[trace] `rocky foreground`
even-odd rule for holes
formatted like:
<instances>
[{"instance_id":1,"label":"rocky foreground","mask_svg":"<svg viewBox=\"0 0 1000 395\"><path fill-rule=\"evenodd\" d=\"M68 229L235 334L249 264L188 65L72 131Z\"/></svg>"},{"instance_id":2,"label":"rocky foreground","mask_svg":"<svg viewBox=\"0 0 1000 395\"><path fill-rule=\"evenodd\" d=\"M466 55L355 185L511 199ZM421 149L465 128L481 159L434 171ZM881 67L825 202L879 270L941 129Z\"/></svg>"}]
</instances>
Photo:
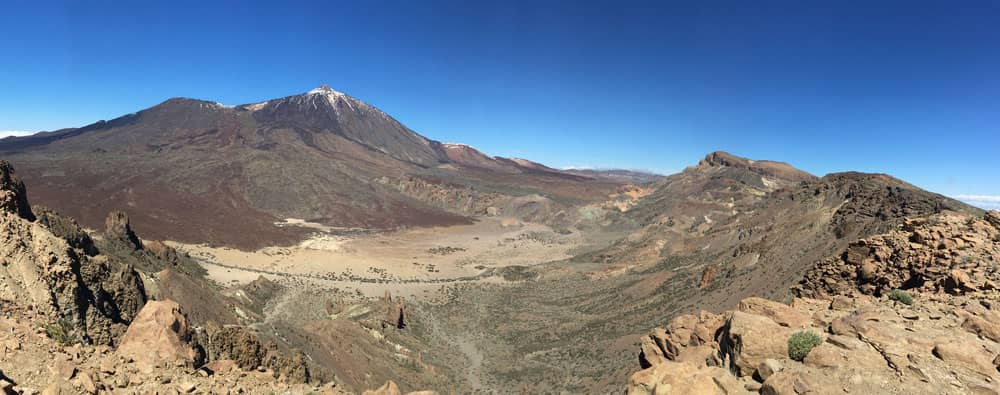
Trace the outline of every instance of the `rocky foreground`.
<instances>
[{"instance_id":1,"label":"rocky foreground","mask_svg":"<svg viewBox=\"0 0 1000 395\"><path fill-rule=\"evenodd\" d=\"M127 215L118 211L109 214L104 231L94 238L71 219L44 208L30 206L25 187L8 162L0 160L0 390L5 394L69 394L82 393L167 394L190 393L234 394L310 393L351 394L329 372L318 372L300 352L261 338L249 324L255 319L253 309L224 296L198 275L198 266L161 242L143 242L132 230ZM404 325L405 311L401 300L393 304L385 301L393 325ZM384 395L401 394L395 383L387 382L383 387L365 394ZM233 311L244 311L245 318L235 317Z\"/></svg>"},{"instance_id":2,"label":"rocky foreground","mask_svg":"<svg viewBox=\"0 0 1000 395\"><path fill-rule=\"evenodd\" d=\"M965 215L945 214L907 221L898 231L854 242L841 256L819 262L793 291L802 296L786 304L759 298L744 298L735 310L719 314L704 312L680 316L642 339L640 356L642 369L631 376L627 390L628 394L723 394L746 393L779 394L889 393L1000 394L1000 294L996 285L1000 279L1000 213L993 211L980 218ZM813 345L790 339L799 332L813 333L817 339Z\"/></svg>"}]
</instances>

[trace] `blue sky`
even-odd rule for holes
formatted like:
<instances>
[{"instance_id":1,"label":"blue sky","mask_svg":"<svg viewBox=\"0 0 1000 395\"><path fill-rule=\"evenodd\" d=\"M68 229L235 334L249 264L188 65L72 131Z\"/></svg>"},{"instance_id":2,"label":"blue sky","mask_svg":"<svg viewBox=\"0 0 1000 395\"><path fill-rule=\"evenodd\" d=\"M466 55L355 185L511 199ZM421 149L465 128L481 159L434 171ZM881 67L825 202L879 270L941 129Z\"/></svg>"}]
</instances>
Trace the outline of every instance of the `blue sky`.
<instances>
[{"instance_id":1,"label":"blue sky","mask_svg":"<svg viewBox=\"0 0 1000 395\"><path fill-rule=\"evenodd\" d=\"M490 154L530 158L555 166L622 167L674 173L718 148L751 158L782 160L816 174L846 170L890 173L925 188L950 195L1000 195L1000 2L891 1L785 2L466 2L408 1L227 3L152 2L40 2L4 4L0 25L0 131L34 131L80 126L152 106L170 97L184 96L237 104L300 93L324 83L376 105L420 133L438 140L468 143Z\"/></svg>"}]
</instances>

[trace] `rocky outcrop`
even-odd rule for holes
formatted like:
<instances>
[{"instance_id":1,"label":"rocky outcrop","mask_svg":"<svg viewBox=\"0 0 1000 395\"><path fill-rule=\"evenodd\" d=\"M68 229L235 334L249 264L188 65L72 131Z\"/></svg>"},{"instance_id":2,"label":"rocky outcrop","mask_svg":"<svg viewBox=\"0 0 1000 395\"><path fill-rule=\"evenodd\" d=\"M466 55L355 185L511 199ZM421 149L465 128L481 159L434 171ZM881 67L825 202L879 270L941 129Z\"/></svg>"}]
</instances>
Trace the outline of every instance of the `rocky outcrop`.
<instances>
[{"instance_id":1,"label":"rocky outcrop","mask_svg":"<svg viewBox=\"0 0 1000 395\"><path fill-rule=\"evenodd\" d=\"M151 301L146 304L128 328L117 350L118 354L124 357L130 358L143 367L154 367L168 365L182 364L186 366L193 366L202 362L197 359L199 354L189 343L193 332L188 323L186 316L182 313L178 304L169 300L162 301Z\"/></svg>"},{"instance_id":2,"label":"rocky outcrop","mask_svg":"<svg viewBox=\"0 0 1000 395\"><path fill-rule=\"evenodd\" d=\"M136 250L142 249L143 245L141 241L132 230L129 219L126 213L120 210L116 210L109 213L105 222L105 237L112 239L123 241Z\"/></svg>"},{"instance_id":3,"label":"rocky outcrop","mask_svg":"<svg viewBox=\"0 0 1000 395\"><path fill-rule=\"evenodd\" d=\"M736 156L726 152L721 151L717 151L708 154L703 160L699 162L699 166L706 167L716 166L747 170L759 174L763 176L788 182L815 181L817 177L803 171L797 169L784 162L779 162L763 160L752 160Z\"/></svg>"},{"instance_id":4,"label":"rocky outcrop","mask_svg":"<svg viewBox=\"0 0 1000 395\"><path fill-rule=\"evenodd\" d=\"M991 211L981 218L955 214L941 214L925 218L907 219L900 230L860 240L851 244L840 256L822 261L809 271L794 291L801 296L814 297L851 294L856 290L869 295L881 295L893 289L899 289L956 294L997 289L1000 279L1000 271L994 264L1000 257L1000 229L991 222L999 215Z\"/></svg>"},{"instance_id":5,"label":"rocky outcrop","mask_svg":"<svg viewBox=\"0 0 1000 395\"><path fill-rule=\"evenodd\" d=\"M737 310L717 315L709 313L679 316L643 339L641 347L642 370L632 375L627 390L628 394L722 394L752 392L767 394L841 393L1000 393L1000 376L995 362L1000 355L1000 344L995 340L1000 322L1000 306L993 302L1000 294L992 292L957 296L932 293L920 295L913 307L882 298L860 294L835 300L796 299L790 306L774 302L766 311L759 308L761 300L745 300ZM789 358L788 343L791 333L809 331L819 335L824 341L811 350L801 362ZM807 321L795 320L801 327L781 325L786 314L808 317Z\"/></svg>"},{"instance_id":6,"label":"rocky outcrop","mask_svg":"<svg viewBox=\"0 0 1000 395\"><path fill-rule=\"evenodd\" d=\"M989 223L995 227L995 228L1000 229L1000 211L995 210L991 210L984 215L984 219Z\"/></svg>"},{"instance_id":7,"label":"rocky outcrop","mask_svg":"<svg viewBox=\"0 0 1000 395\"><path fill-rule=\"evenodd\" d=\"M0 160L0 211L7 213L11 213L30 221L35 219L27 199L27 193L24 183L16 175L13 167L8 161Z\"/></svg>"},{"instance_id":8,"label":"rocky outcrop","mask_svg":"<svg viewBox=\"0 0 1000 395\"><path fill-rule=\"evenodd\" d=\"M0 298L14 306L30 308L43 315L48 331L62 341L107 344L114 344L145 301L145 292L137 274L131 266L101 255L91 256L87 241L71 223L55 221L55 215L46 211L39 222L33 222L25 215L28 205L23 185L13 173L9 164L0 163L3 185L2 194L7 200L0 214ZM69 241L60 236L72 236Z\"/></svg>"},{"instance_id":9,"label":"rocky outcrop","mask_svg":"<svg viewBox=\"0 0 1000 395\"><path fill-rule=\"evenodd\" d=\"M283 382L274 378L274 372L268 369L241 370L231 361L216 361L196 371L182 362L176 364L164 363L158 366L149 366L104 346L89 346L77 345L66 347L36 330L31 311L6 309L0 319L0 364L3 368L0 374L0 393L11 394L180 394L188 393L211 394L239 393L244 394L296 394L317 393L333 395L352 393L336 382L304 384ZM160 328L167 333L176 333L172 328ZM173 313L166 315L167 321L173 320Z\"/></svg>"},{"instance_id":10,"label":"rocky outcrop","mask_svg":"<svg viewBox=\"0 0 1000 395\"><path fill-rule=\"evenodd\" d=\"M386 315L384 321L383 326L392 326L398 329L405 329L408 324L408 311L403 297L396 297L395 302L390 294L387 290L382 302L386 307Z\"/></svg>"},{"instance_id":11,"label":"rocky outcrop","mask_svg":"<svg viewBox=\"0 0 1000 395\"><path fill-rule=\"evenodd\" d=\"M34 210L37 222L45 227L56 236L65 240L71 247L81 250L86 254L92 256L96 255L98 252L93 240L90 236L74 219L62 215L44 206L36 206L32 209Z\"/></svg>"},{"instance_id":12,"label":"rocky outcrop","mask_svg":"<svg viewBox=\"0 0 1000 395\"><path fill-rule=\"evenodd\" d=\"M241 368L246 370L261 369L270 369L275 377L287 382L296 383L308 382L310 378L309 370L305 358L301 352L294 351L286 353L281 351L273 341L262 342L260 337L249 328L237 326L219 327L215 325L209 325L206 329L206 338L202 343L210 360L232 360Z\"/></svg>"}]
</instances>

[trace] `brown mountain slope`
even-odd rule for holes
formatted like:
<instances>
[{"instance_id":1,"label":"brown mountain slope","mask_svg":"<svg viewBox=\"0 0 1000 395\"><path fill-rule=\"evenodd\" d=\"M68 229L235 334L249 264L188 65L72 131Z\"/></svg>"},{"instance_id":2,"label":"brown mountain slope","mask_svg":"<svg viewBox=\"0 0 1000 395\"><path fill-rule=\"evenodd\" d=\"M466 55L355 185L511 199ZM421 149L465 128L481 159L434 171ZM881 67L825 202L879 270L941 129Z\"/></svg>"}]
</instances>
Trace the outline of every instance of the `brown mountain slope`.
<instances>
[{"instance_id":1,"label":"brown mountain slope","mask_svg":"<svg viewBox=\"0 0 1000 395\"><path fill-rule=\"evenodd\" d=\"M512 286L455 288L450 303L424 309L445 323L448 333L469 333L468 339L486 355L479 370L487 372L482 380L490 388L515 388L509 392L549 393L563 391L587 393L619 391L635 367L636 353L633 344L652 329L673 317L701 309L720 312L753 295L789 301L790 290L816 262L835 255L857 239L898 227L909 217L952 211L981 214L981 211L936 194L924 191L885 175L853 173L833 174L818 179L785 166L757 168L748 160L715 160L723 155L711 154L700 164L652 184L656 190L640 199L634 207L611 218L611 228L634 230L608 247L581 254L571 260L530 268L531 279Z\"/></svg>"},{"instance_id":2,"label":"brown mountain slope","mask_svg":"<svg viewBox=\"0 0 1000 395\"><path fill-rule=\"evenodd\" d=\"M334 226L383 228L459 224L471 221L453 204L421 200L422 193L401 193L397 184L411 177L441 178L447 188L486 189L508 198L537 194L556 201L580 199L579 190L591 191L595 200L614 190L616 183L523 165L513 161L488 157L476 151L461 155L435 141L423 137L371 105L324 86L304 94L234 107L194 99L172 99L143 111L80 128L0 140L0 156L18 162L21 174L33 187L35 200L78 218L84 225L96 227L110 209L129 209L137 226L153 237L199 242L206 241L248 248L293 241L301 237L301 229L274 227L274 222L287 218L309 219Z\"/></svg>"}]
</instances>

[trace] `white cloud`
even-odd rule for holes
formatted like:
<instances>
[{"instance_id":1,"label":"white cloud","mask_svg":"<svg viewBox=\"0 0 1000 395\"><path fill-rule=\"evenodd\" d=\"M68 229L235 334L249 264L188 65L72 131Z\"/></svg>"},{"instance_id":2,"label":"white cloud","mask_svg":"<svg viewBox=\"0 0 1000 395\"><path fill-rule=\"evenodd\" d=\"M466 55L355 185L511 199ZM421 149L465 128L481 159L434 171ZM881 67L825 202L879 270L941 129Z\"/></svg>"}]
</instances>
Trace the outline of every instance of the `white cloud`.
<instances>
[{"instance_id":1,"label":"white cloud","mask_svg":"<svg viewBox=\"0 0 1000 395\"><path fill-rule=\"evenodd\" d=\"M968 194L952 195L951 197L986 210L994 209L1000 210L1000 195L990 195Z\"/></svg>"},{"instance_id":2,"label":"white cloud","mask_svg":"<svg viewBox=\"0 0 1000 395\"><path fill-rule=\"evenodd\" d=\"M13 136L26 136L31 135L36 133L38 132L22 131L0 131L0 138L3 138Z\"/></svg>"}]
</instances>

